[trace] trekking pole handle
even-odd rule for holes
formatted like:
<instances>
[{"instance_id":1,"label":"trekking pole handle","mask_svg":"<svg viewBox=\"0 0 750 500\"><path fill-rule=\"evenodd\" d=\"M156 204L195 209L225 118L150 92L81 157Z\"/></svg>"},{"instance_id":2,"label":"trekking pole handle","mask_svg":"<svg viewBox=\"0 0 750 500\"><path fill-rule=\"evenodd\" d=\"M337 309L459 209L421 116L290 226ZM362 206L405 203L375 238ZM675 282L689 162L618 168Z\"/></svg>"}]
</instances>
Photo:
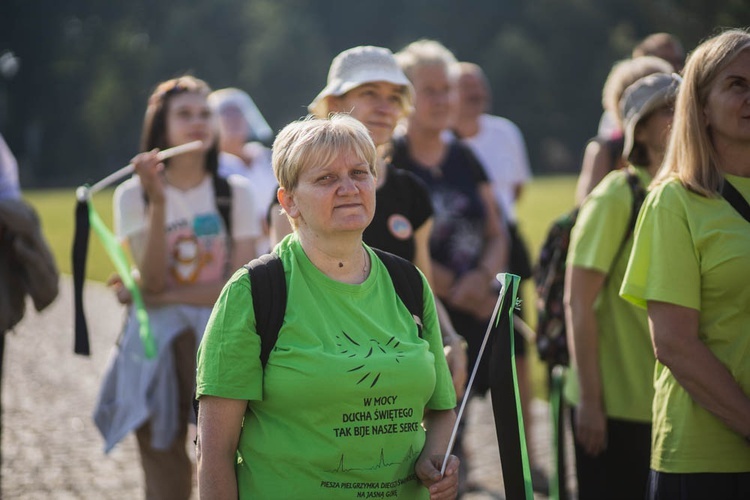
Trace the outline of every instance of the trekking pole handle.
<instances>
[{"instance_id":1,"label":"trekking pole handle","mask_svg":"<svg viewBox=\"0 0 750 500\"><path fill-rule=\"evenodd\" d=\"M135 169L134 165L131 163L107 176L90 187L80 186L76 191L76 196L79 201L84 201L97 192L112 184L123 177L132 174ZM174 156L188 152L194 151L201 148L203 144L200 140L194 141L161 151L157 155L157 160L162 161Z\"/></svg>"}]
</instances>

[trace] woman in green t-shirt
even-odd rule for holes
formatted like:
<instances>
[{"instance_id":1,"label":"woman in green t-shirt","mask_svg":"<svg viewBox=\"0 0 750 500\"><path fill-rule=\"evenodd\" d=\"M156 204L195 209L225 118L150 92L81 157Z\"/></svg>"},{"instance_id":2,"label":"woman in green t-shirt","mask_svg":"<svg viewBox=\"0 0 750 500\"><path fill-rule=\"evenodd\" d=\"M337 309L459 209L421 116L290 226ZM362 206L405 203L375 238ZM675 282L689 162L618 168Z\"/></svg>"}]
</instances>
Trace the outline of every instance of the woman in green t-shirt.
<instances>
[{"instance_id":1,"label":"woman in green t-shirt","mask_svg":"<svg viewBox=\"0 0 750 500\"><path fill-rule=\"evenodd\" d=\"M750 499L750 323L750 223L727 200L726 190L733 185L740 202L750 199L750 33L733 28L702 43L689 57L676 104L672 136L663 165L644 204L636 230L635 241L621 291L623 297L647 309L656 359L651 468L648 497L652 499Z\"/></svg>"},{"instance_id":2,"label":"woman in green t-shirt","mask_svg":"<svg viewBox=\"0 0 750 500\"><path fill-rule=\"evenodd\" d=\"M421 337L415 319L399 300L384 264L361 239L374 214L377 152L365 125L348 115L334 115L329 119L307 119L285 126L274 142L272 164L279 184L278 199L295 230L274 248L285 269L288 290L285 316L278 338L265 366L261 364L248 272L239 270L224 289L215 306L199 349L196 391L201 401L198 422L198 485L201 498L295 498L345 499L375 497L451 499L457 494L458 459L450 456L444 476L439 473L455 420L455 394L443 351L432 293L422 275L424 306Z\"/></svg>"},{"instance_id":3,"label":"woman in green t-shirt","mask_svg":"<svg viewBox=\"0 0 750 500\"><path fill-rule=\"evenodd\" d=\"M632 244L632 221L636 192L629 184L635 179L640 186L647 185L662 163L668 140L679 77L664 73L655 73L638 80L625 90L620 105L625 130L623 155L631 167L608 174L586 199L582 206L572 233L567 263L565 295L567 330L575 367L566 384L566 394L575 404L572 421L575 439L576 471L580 500L607 498L640 498L645 493L649 467L651 429L652 375L655 361L650 341L646 313L618 296ZM570 397L580 387L580 398ZM641 187L640 201L645 189Z\"/></svg>"}]
</instances>

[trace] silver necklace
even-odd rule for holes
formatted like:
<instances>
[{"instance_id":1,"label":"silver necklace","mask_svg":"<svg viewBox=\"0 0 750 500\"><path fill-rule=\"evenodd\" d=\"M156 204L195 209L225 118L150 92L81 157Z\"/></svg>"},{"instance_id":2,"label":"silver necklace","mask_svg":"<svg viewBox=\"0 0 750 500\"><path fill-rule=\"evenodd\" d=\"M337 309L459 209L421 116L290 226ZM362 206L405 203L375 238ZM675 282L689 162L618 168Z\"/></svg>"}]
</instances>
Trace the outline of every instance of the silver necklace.
<instances>
[{"instance_id":1,"label":"silver necklace","mask_svg":"<svg viewBox=\"0 0 750 500\"><path fill-rule=\"evenodd\" d=\"M364 247L365 246L361 247L363 256L363 266L362 271L363 279L366 279L367 276L368 266L369 261L367 253ZM338 266L340 269L344 266L343 262L339 261Z\"/></svg>"},{"instance_id":2,"label":"silver necklace","mask_svg":"<svg viewBox=\"0 0 750 500\"><path fill-rule=\"evenodd\" d=\"M367 253L363 245L362 249L363 255L363 266L362 271L363 275L363 279L367 279L368 263L369 261Z\"/></svg>"}]
</instances>

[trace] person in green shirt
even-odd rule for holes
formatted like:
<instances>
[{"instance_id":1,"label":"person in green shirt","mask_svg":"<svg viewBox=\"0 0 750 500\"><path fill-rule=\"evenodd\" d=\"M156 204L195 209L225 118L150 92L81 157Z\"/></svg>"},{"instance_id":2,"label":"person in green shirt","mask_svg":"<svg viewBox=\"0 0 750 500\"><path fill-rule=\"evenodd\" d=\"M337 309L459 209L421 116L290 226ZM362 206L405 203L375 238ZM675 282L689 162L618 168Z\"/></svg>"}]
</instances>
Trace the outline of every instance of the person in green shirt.
<instances>
[{"instance_id":1,"label":"person in green shirt","mask_svg":"<svg viewBox=\"0 0 750 500\"><path fill-rule=\"evenodd\" d=\"M624 298L647 310L657 364L654 376L653 433L648 494L649 499L750 499L750 285L750 224L723 196L732 185L741 201L750 199L750 32L732 28L702 43L689 57L676 104L672 136L663 166L653 184L637 222L634 246L620 293Z\"/></svg>"},{"instance_id":2,"label":"person in green shirt","mask_svg":"<svg viewBox=\"0 0 750 500\"><path fill-rule=\"evenodd\" d=\"M631 221L635 194L629 184L628 171L618 170L607 175L584 201L573 229L567 263L565 296L567 332L573 355L573 369L567 380L566 394L574 405L572 422L575 439L576 469L580 499L623 498L640 498L645 494L648 475L651 431L652 376L655 360L649 336L646 312L620 298L618 294L632 244ZM680 78L666 73L656 73L638 80L626 89L620 103L625 133L623 155L630 164L628 168L642 186L647 185L663 161L671 125L674 101Z\"/></svg>"},{"instance_id":3,"label":"person in green shirt","mask_svg":"<svg viewBox=\"0 0 750 500\"><path fill-rule=\"evenodd\" d=\"M361 239L374 214L377 152L364 124L347 115L337 114L328 119L311 118L290 124L279 133L273 145L273 168L280 186L277 196L295 231L274 247L286 272L288 299L283 326L265 367L259 362L260 340L256 332L249 277L243 268L229 280L214 308L199 349L196 392L200 402L197 449L198 487L201 498L298 498L349 499L374 497L451 499L456 497L459 460L450 455L444 475L439 474L455 421L455 394L443 350L433 295L422 274L424 309L421 338L414 318L397 296L389 274L383 263Z\"/></svg>"}]
</instances>

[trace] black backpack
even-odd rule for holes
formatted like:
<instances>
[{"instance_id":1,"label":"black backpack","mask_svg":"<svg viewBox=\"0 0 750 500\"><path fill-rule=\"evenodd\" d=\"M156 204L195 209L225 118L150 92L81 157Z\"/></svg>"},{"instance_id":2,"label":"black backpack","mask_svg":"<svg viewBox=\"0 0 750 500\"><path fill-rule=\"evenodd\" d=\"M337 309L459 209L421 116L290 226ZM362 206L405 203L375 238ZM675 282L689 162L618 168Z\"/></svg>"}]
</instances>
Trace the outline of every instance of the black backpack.
<instances>
[{"instance_id":1,"label":"black backpack","mask_svg":"<svg viewBox=\"0 0 750 500\"><path fill-rule=\"evenodd\" d=\"M536 346L540 359L548 364L550 368L556 365L568 366L569 362L569 355L566 334L565 315L563 299L565 283L566 262L572 229L577 219L578 207L561 216L552 223L542 246L533 276L537 294L537 319ZM628 184L633 195L633 202L629 224L618 251L615 257L616 261L635 225L640 208L644 200L646 192L632 168L625 169Z\"/></svg>"},{"instance_id":2,"label":"black backpack","mask_svg":"<svg viewBox=\"0 0 750 500\"><path fill-rule=\"evenodd\" d=\"M287 300L286 280L283 265L277 254L270 253L253 260L243 267L248 271L251 282L252 298L256 321L256 330L261 339L261 365L265 366L274 347L284 319ZM420 338L422 334L423 300L423 283L417 268L410 262L393 254L374 248L373 250L383 263L388 271L397 294L412 315L417 325Z\"/></svg>"},{"instance_id":3,"label":"black backpack","mask_svg":"<svg viewBox=\"0 0 750 500\"><path fill-rule=\"evenodd\" d=\"M243 266L248 272L251 283L252 302L256 320L256 331L261 340L261 349L260 358L262 367L265 367L277 340L285 315L287 300L287 293L285 273L281 260L276 253L268 253ZM413 317L418 329L418 335L422 339L423 297L423 284L421 276L416 267L409 261L393 254L372 247L374 252L384 264L390 276L396 293ZM197 419L199 409L199 400L193 397L193 406Z\"/></svg>"}]
</instances>

